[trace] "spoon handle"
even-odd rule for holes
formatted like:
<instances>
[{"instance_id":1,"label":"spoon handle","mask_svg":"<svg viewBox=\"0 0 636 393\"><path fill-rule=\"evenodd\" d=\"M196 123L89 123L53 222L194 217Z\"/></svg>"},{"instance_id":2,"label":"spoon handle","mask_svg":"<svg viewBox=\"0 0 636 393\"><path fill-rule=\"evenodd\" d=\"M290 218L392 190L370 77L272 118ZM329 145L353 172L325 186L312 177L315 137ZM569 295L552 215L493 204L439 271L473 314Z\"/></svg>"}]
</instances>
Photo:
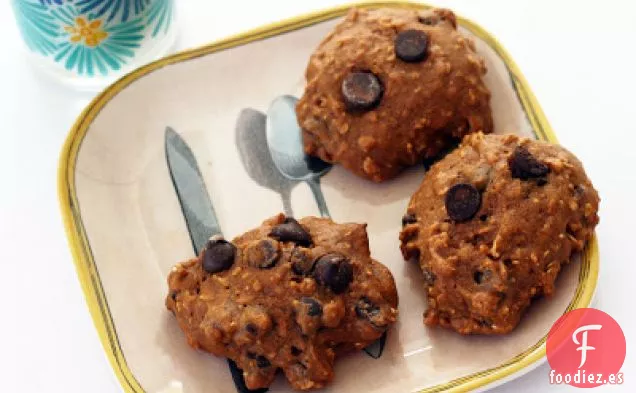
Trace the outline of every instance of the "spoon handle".
<instances>
[{"instance_id":1,"label":"spoon handle","mask_svg":"<svg viewBox=\"0 0 636 393\"><path fill-rule=\"evenodd\" d=\"M319 210L321 217L326 217L330 218L331 217L323 194L320 185L320 178L311 178L306 181L310 188L313 194Z\"/></svg>"},{"instance_id":2,"label":"spoon handle","mask_svg":"<svg viewBox=\"0 0 636 393\"><path fill-rule=\"evenodd\" d=\"M293 210L291 204L291 188L287 188L285 189L280 191L279 194L281 197L283 205L283 211L286 216L293 217Z\"/></svg>"}]
</instances>

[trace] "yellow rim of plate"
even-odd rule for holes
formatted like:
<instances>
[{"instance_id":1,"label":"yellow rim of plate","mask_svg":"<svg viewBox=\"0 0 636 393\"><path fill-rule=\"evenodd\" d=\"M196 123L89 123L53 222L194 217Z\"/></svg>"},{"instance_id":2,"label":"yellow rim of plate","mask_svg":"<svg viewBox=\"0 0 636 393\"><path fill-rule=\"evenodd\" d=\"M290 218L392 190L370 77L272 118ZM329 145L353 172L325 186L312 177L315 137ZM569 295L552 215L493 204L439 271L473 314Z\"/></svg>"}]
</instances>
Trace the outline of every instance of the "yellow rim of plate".
<instances>
[{"instance_id":1,"label":"yellow rim of plate","mask_svg":"<svg viewBox=\"0 0 636 393\"><path fill-rule=\"evenodd\" d=\"M105 105L117 94L133 82L150 73L166 66L305 27L344 15L350 7L374 8L386 6L421 9L431 8L430 5L405 1L389 1L368 1L344 5L300 16L268 25L195 49L184 51L161 59L137 69L120 79L100 94L85 108L72 127L61 152L58 171L58 191L65 228L78 275L94 324L111 365L125 392L140 393L145 392L128 366L121 348L81 218L75 186L75 164L81 144L93 120ZM537 138L557 143L557 139L527 82L510 56L497 40L482 28L469 20L458 17L460 24L493 48L507 66L514 86ZM446 391L453 392L462 392L482 387L519 372L545 357L545 337L520 354L495 367L455 379L451 381L424 389L421 393ZM596 287L599 269L599 255L597 239L594 235L583 254L577 289L566 311L590 306Z\"/></svg>"}]
</instances>

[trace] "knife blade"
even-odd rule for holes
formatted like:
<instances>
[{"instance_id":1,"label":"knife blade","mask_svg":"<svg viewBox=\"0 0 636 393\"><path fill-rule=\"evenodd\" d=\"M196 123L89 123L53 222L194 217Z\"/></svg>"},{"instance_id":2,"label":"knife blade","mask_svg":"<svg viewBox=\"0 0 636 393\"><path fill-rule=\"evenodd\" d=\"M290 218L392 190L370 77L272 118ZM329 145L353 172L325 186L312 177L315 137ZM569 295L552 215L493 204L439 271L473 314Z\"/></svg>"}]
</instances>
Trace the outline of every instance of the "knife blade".
<instances>
[{"instance_id":1,"label":"knife blade","mask_svg":"<svg viewBox=\"0 0 636 393\"><path fill-rule=\"evenodd\" d=\"M223 235L199 168L193 153L182 137L171 128L167 126L165 134L165 150L167 162L172 181L186 222L194 250L197 255L202 251L210 237L217 235Z\"/></svg>"},{"instance_id":2,"label":"knife blade","mask_svg":"<svg viewBox=\"0 0 636 393\"><path fill-rule=\"evenodd\" d=\"M200 255L210 237L217 235L222 235L221 229L199 168L193 153L181 136L170 127L167 127L165 133L165 151L168 168L185 220L195 254ZM238 393L264 393L268 389L259 389L251 390L246 387L242 372L233 361L227 359L229 368Z\"/></svg>"}]
</instances>

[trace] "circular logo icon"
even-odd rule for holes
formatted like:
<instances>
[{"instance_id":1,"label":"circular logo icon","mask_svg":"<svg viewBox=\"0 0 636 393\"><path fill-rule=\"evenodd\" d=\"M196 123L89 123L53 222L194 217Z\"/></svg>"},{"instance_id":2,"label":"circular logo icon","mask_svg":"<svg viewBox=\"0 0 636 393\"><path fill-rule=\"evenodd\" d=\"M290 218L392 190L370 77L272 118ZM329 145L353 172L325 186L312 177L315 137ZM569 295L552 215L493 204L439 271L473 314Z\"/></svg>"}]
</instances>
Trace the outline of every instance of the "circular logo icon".
<instances>
[{"instance_id":1,"label":"circular logo icon","mask_svg":"<svg viewBox=\"0 0 636 393\"><path fill-rule=\"evenodd\" d=\"M552 370L550 376L551 383L565 383L573 386L589 388L609 383L614 384L622 383L622 374L618 375L625 359L626 349L626 343L624 334L621 328L613 318L604 312L596 309L588 308L574 310L565 314L556 321L548 334L546 346L547 358Z\"/></svg>"}]
</instances>

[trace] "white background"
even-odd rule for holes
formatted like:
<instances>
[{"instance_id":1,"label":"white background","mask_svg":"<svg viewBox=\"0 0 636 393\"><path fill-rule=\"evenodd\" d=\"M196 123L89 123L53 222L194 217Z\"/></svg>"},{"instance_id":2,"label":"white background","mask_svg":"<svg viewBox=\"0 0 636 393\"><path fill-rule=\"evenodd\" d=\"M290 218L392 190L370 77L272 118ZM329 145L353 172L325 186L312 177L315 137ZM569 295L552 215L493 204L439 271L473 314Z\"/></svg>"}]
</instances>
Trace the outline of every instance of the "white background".
<instances>
[{"instance_id":1,"label":"white background","mask_svg":"<svg viewBox=\"0 0 636 393\"><path fill-rule=\"evenodd\" d=\"M119 392L120 388L103 353L85 304L68 248L59 212L56 188L57 159L64 139L73 121L92 96L78 93L38 79L21 52L21 45L8 0L0 0L0 281L0 392ZM470 0L438 1L434 4L449 7L479 23L497 37L513 56L528 80L561 142L582 160L602 199L598 231L602 267L597 306L612 315L622 326L628 342L627 358L623 367L626 385L598 388L604 391L636 391L635 336L636 261L634 257L636 212L636 1L607 0L599 2L548 0ZM184 49L270 22L339 3L339 0L284 0L223 1L193 0L177 0L180 35L177 48ZM542 366L522 378L498 388L496 392L574 391L574 388L549 386L548 367Z\"/></svg>"}]
</instances>

